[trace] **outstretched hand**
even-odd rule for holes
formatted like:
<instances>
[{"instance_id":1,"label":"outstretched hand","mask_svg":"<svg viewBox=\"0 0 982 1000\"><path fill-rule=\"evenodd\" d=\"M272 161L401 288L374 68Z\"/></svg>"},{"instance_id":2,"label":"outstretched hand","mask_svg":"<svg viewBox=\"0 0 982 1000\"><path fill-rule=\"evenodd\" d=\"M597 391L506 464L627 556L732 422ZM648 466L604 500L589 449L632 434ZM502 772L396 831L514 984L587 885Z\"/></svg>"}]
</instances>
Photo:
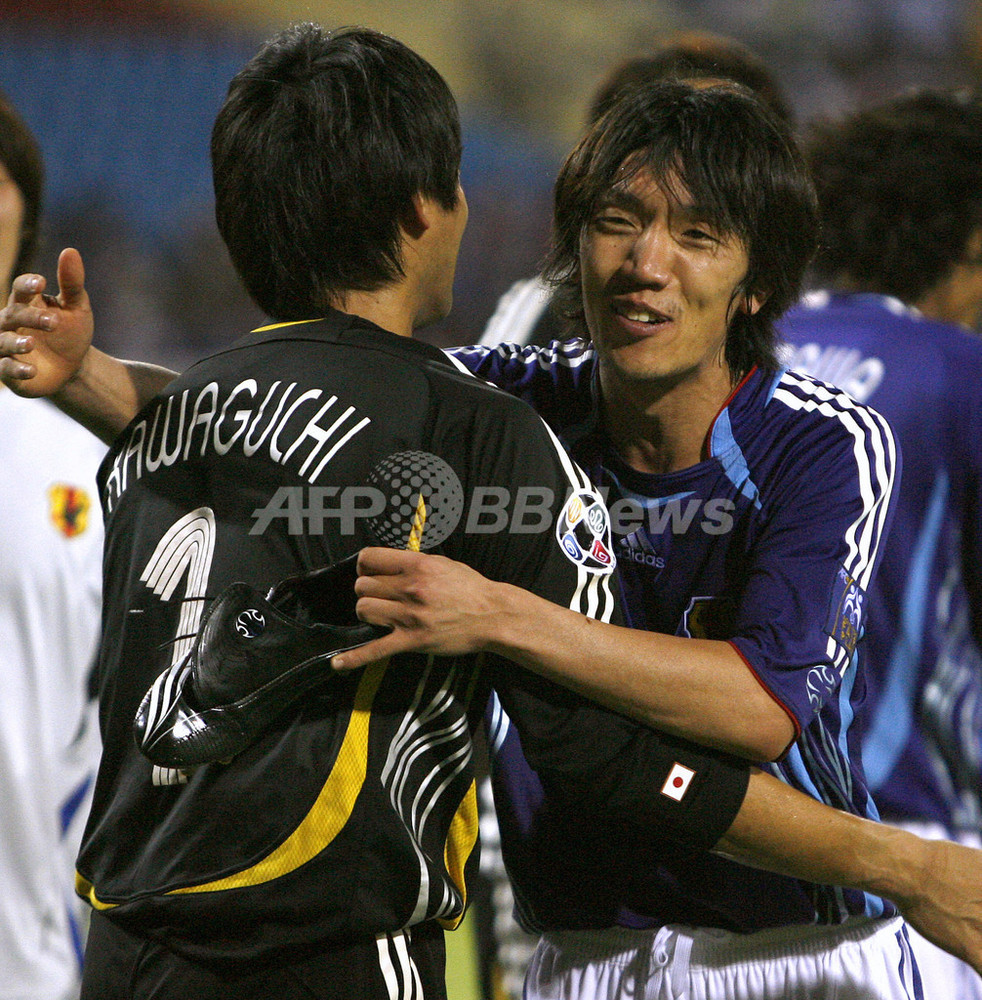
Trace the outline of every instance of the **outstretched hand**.
<instances>
[{"instance_id":1,"label":"outstretched hand","mask_svg":"<svg viewBox=\"0 0 982 1000\"><path fill-rule=\"evenodd\" d=\"M28 397L50 396L58 392L77 374L90 347L94 328L93 317L84 283L85 273L81 256L77 250L68 247L60 255L57 268L59 291L57 296L45 294L46 278L37 274L20 275L14 281L7 304L0 312L0 379L16 393Z\"/></svg>"},{"instance_id":2,"label":"outstretched hand","mask_svg":"<svg viewBox=\"0 0 982 1000\"><path fill-rule=\"evenodd\" d=\"M458 655L480 651L490 646L496 618L495 596L498 586L464 564L437 555L386 548L366 548L360 551L357 563L358 577L355 589L358 596L356 611L359 619L373 624L392 626L392 633L334 658L331 665L338 670L357 669L371 662L403 652L424 652L445 655Z\"/></svg>"}]
</instances>

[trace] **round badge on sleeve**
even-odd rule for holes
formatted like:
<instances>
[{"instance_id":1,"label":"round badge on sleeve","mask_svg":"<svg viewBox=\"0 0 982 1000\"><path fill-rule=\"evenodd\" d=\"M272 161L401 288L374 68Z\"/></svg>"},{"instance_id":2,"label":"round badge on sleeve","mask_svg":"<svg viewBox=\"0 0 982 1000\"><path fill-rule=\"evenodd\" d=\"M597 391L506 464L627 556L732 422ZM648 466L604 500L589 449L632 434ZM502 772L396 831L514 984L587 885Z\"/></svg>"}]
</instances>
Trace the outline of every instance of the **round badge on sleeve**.
<instances>
[{"instance_id":1,"label":"round badge on sleeve","mask_svg":"<svg viewBox=\"0 0 982 1000\"><path fill-rule=\"evenodd\" d=\"M606 507L599 495L589 490L580 490L571 494L560 513L556 527L556 537L566 557L576 564L596 573L607 574L613 572L616 564L611 538L610 520Z\"/></svg>"}]
</instances>

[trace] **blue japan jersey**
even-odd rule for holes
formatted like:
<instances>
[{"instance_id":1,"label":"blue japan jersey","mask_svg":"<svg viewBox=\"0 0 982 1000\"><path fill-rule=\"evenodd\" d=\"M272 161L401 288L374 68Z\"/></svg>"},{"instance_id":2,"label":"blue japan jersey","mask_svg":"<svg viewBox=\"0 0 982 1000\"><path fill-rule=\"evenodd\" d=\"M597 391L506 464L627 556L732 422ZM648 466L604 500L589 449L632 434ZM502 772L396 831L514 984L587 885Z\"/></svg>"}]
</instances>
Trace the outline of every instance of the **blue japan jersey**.
<instances>
[{"instance_id":1,"label":"blue japan jersey","mask_svg":"<svg viewBox=\"0 0 982 1000\"><path fill-rule=\"evenodd\" d=\"M794 366L835 383L863 402L869 400L890 422L904 451L904 477L898 493L893 529L884 547L883 563L868 597L871 606L868 631L868 722L864 750L868 780L883 816L894 821L926 821L939 824L950 835L982 832L982 448L982 341L954 326L927 320L895 299L866 294L834 295L818 293L809 296L781 322Z\"/></svg>"},{"instance_id":2,"label":"blue japan jersey","mask_svg":"<svg viewBox=\"0 0 982 1000\"><path fill-rule=\"evenodd\" d=\"M861 661L868 600L880 544L890 518L890 496L899 472L899 453L886 420L837 389L791 371L767 374L753 370L725 403L709 431L704 460L689 469L662 475L640 473L624 464L609 445L597 419L595 357L590 344L570 340L545 347L460 348L453 354L473 371L533 405L606 494L614 530L624 613L632 627L682 636L729 641L796 726L796 739L780 762L765 766L792 786L828 804L871 819L877 816L864 775L855 718L865 692ZM673 859L624 857L599 836L603 854L580 858L565 843L548 874L511 870L522 920L531 929L677 923L749 931L792 923L836 923L850 916L893 914L892 904L858 891L813 885L764 873L709 855ZM502 751L495 764L507 773L496 782L502 836L518 839L534 835L540 801L529 801L531 782L514 776L522 766L514 736L499 726L493 734Z\"/></svg>"}]
</instances>

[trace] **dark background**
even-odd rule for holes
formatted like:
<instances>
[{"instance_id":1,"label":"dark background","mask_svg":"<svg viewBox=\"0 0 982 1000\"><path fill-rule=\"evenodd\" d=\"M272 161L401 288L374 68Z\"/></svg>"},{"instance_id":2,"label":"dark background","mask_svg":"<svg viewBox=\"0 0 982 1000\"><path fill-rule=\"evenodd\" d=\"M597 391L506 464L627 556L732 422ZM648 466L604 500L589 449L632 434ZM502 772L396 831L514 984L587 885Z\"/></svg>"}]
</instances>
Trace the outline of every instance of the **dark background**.
<instances>
[{"instance_id":1,"label":"dark background","mask_svg":"<svg viewBox=\"0 0 982 1000\"><path fill-rule=\"evenodd\" d=\"M972 84L978 67L978 4L947 0L831 0L806 2L755 0L645 2L626 0L425 0L421 2L297 3L280 0L33 0L30 4L0 0L0 85L37 133L46 157L48 176L43 252L37 268L51 275L59 248L75 244L85 256L98 325L97 344L107 350L179 367L263 320L239 290L213 224L208 156L209 131L229 80L269 33L292 20L314 20L327 25L362 23L395 35L416 48L446 76L462 104L465 145L463 175L472 217L462 248L453 315L423 336L442 345L474 341L500 293L516 278L534 271L547 241L551 181L579 132L589 96L609 66L680 30L706 30L740 39L771 64L802 122L919 84Z\"/></svg>"}]
</instances>

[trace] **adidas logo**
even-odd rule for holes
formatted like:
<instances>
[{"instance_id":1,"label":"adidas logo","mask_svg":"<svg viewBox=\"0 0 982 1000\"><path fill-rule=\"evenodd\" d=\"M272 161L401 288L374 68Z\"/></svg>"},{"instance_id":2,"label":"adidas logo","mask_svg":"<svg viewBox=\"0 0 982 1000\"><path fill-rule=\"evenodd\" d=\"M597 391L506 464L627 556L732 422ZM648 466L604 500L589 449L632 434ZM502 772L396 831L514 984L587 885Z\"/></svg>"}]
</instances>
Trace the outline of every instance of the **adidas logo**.
<instances>
[{"instance_id":1,"label":"adidas logo","mask_svg":"<svg viewBox=\"0 0 982 1000\"><path fill-rule=\"evenodd\" d=\"M644 565L660 570L666 565L664 556L657 554L643 529L638 529L630 534L618 539L618 559Z\"/></svg>"}]
</instances>

